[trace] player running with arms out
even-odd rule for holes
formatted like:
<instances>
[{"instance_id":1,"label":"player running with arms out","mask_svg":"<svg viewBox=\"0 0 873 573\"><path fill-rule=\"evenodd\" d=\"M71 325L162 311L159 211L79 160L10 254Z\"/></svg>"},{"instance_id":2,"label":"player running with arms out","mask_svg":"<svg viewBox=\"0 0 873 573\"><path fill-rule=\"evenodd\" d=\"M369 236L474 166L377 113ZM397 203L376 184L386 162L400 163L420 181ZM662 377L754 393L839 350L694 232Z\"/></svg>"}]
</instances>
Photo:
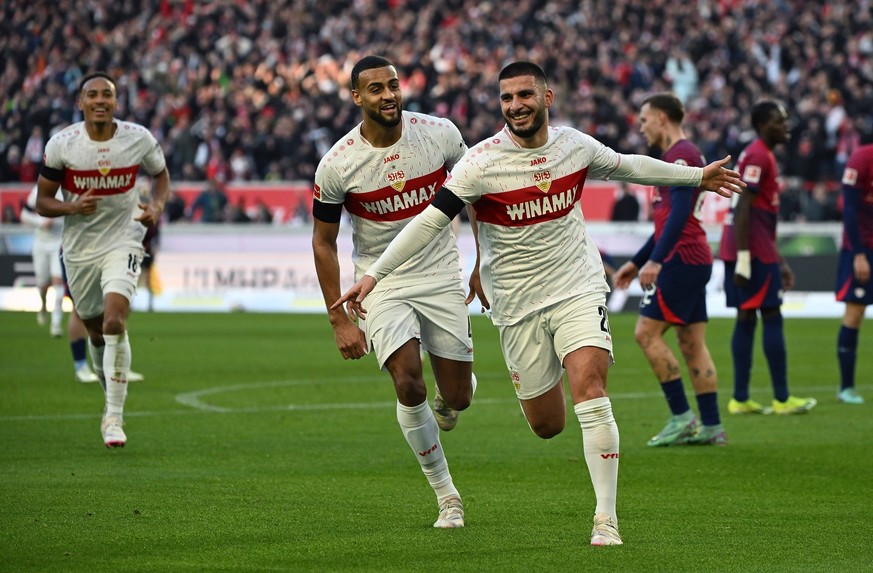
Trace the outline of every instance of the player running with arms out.
<instances>
[{"instance_id":1,"label":"player running with arms out","mask_svg":"<svg viewBox=\"0 0 873 573\"><path fill-rule=\"evenodd\" d=\"M439 436L439 429L452 430L457 420L457 411L469 407L477 381L472 372L473 348L459 255L454 237L448 228L442 230L429 250L415 256L370 294L366 303L372 311L369 320L359 326L341 308L328 310L337 345L344 359L359 359L373 350L380 368L391 373L397 398L396 416L403 434L437 497L439 515L434 528L464 527L463 501L453 482ZM399 77L393 64L383 57L369 55L355 64L351 73L351 93L354 104L361 108L362 122L332 147L319 164L315 175L313 246L316 270L327 306L341 296L337 242L343 206L351 217L355 274L358 279L377 259L395 236L428 205L451 169L467 149L458 129L446 119L404 111ZM420 349L429 353L436 387L433 412L428 405Z\"/></svg>"},{"instance_id":2,"label":"player running with arms out","mask_svg":"<svg viewBox=\"0 0 873 573\"><path fill-rule=\"evenodd\" d=\"M471 281L473 292L492 313L492 320L498 328L505 361L523 411L533 433L546 440L557 435L564 429L566 404L562 378L566 370L574 410L582 430L584 454L597 499L591 545L621 545L616 510L619 434L607 393L607 371L613 357L606 305L607 285L600 256L586 229L579 201L587 177L663 185L689 185L728 194L741 188L737 174L722 167L729 157L701 169L664 163L649 157L619 154L585 134L568 127L549 127L548 112L554 97L541 68L531 62L516 62L504 67L499 76L499 94L505 128L473 147L457 165L431 205L411 222L353 287L332 306L337 309L348 300L347 312L365 319L365 297L395 269L427 247L466 204L473 204L477 221L481 264Z\"/></svg>"},{"instance_id":3,"label":"player running with arms out","mask_svg":"<svg viewBox=\"0 0 873 573\"><path fill-rule=\"evenodd\" d=\"M705 195L703 190L689 186L662 186L656 188L651 202L656 231L634 257L617 271L613 279L617 288L627 288L636 275L645 291L634 336L660 383L672 415L665 428L647 442L649 446L664 446L684 444L704 444L727 445L727 438L720 420L717 398L717 373L705 340L707 320L706 287L712 273L713 256L700 221L700 211ZM686 138L682 126L685 113L683 103L673 93L657 93L645 99L640 109L640 130L649 145L661 151L664 162L701 167L706 163L698 148ZM687 366L702 421L702 427L688 403L682 381L679 363L663 336L672 327L676 330L679 347Z\"/></svg>"},{"instance_id":4,"label":"player running with arms out","mask_svg":"<svg viewBox=\"0 0 873 573\"><path fill-rule=\"evenodd\" d=\"M842 177L843 213L843 236L836 282L836 299L845 303L844 315L837 340L840 375L840 388L837 395L838 400L847 404L864 404L864 399L857 391L855 385L855 375L859 334L867 306L873 303L873 286L870 281L873 256L873 144L867 144L856 149L849 158Z\"/></svg>"},{"instance_id":5,"label":"player running with arms out","mask_svg":"<svg viewBox=\"0 0 873 573\"><path fill-rule=\"evenodd\" d=\"M799 414L809 412L816 404L816 399L791 396L788 389L786 349L781 311L784 289L793 288L794 274L777 249L776 238L780 187L777 163L772 150L789 139L788 113L781 104L771 100L762 100L751 108L751 121L758 137L744 149L739 158L738 168L749 192L735 197L724 225L719 254L725 265L724 287L727 305L738 310L731 344L734 370L734 391L727 410L732 414ZM763 323L763 348L769 367L774 397L771 408L750 399L749 391L757 316L759 312Z\"/></svg>"},{"instance_id":6,"label":"player running with arms out","mask_svg":"<svg viewBox=\"0 0 873 573\"><path fill-rule=\"evenodd\" d=\"M92 361L105 391L105 410L100 427L106 447L124 446L127 439L122 427L131 356L126 326L131 300L136 290L143 253L142 241L147 226L157 224L169 194L170 181L163 153L153 134L140 125L115 119L117 96L115 81L102 71L84 76L79 86L77 104L85 119L60 131L48 141L38 181L37 211L45 217L64 217L63 254L69 289L76 308L88 332ZM140 166L155 180L156 192L152 203L140 203L135 183ZM54 197L59 187L63 191L63 202Z\"/></svg>"}]
</instances>

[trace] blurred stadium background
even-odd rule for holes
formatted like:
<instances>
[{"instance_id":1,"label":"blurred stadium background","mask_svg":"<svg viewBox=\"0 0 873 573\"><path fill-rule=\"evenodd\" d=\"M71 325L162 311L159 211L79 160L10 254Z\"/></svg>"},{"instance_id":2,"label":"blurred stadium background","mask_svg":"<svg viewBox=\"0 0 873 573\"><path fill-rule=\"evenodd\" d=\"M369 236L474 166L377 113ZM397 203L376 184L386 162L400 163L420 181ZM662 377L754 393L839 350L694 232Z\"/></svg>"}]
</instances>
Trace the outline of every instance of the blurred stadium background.
<instances>
[{"instance_id":1,"label":"blurred stadium background","mask_svg":"<svg viewBox=\"0 0 873 573\"><path fill-rule=\"evenodd\" d=\"M814 272L799 274L798 292L829 291L839 232L839 174L850 151L873 135L873 18L869 1L841 0L824 2L728 0L519 1L511 6L466 0L310 0L93 2L8 0L0 11L0 203L3 212L0 252L0 308L30 308L16 288L30 285L28 231L16 225L22 202L36 178L45 142L58 129L81 118L74 105L78 80L90 70L105 69L118 80L121 117L149 126L164 147L179 204L167 216L157 267L169 297L159 301L159 309L218 310L246 305L247 293L225 294L243 282L247 290L281 287L261 300L277 300L271 311L321 304L309 263L307 234L312 176L322 153L360 119L349 98L348 79L352 63L367 53L381 53L395 61L403 78L405 108L452 118L470 145L495 132L501 125L495 75L508 60L530 59L544 66L556 95L552 121L575 126L622 152L648 152L636 128L636 109L646 93L671 88L687 106L686 131L710 159L739 152L754 136L747 113L753 101L769 96L785 102L791 114L792 139L778 154L786 187L782 197L782 234L792 256L816 256ZM639 225L593 227L592 232L602 247L621 260L649 232L646 188L589 182L582 203L588 221L609 222L615 201L627 192L641 204ZM244 259L274 262L257 265L228 262L192 266L189 260L207 261L238 252L253 241L228 239L242 234L263 237L300 261L283 261L278 249L257 248ZM207 216L193 204L206 186L218 186L229 199L223 211ZM715 242L726 205L713 196L708 202L706 223ZM203 244L200 254L179 245ZM810 261L791 261L805 268Z\"/></svg>"}]
</instances>

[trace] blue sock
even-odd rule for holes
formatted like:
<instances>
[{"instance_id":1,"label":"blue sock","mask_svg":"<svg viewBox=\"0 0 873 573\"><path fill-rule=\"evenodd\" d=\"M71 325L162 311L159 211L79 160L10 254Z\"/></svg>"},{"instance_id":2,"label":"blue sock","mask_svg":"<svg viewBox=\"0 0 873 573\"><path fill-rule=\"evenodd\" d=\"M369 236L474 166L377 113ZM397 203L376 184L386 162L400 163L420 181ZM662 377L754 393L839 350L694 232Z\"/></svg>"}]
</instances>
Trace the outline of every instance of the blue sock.
<instances>
[{"instance_id":1,"label":"blue sock","mask_svg":"<svg viewBox=\"0 0 873 573\"><path fill-rule=\"evenodd\" d=\"M687 412L690 408L685 393L681 377L661 384L661 388L666 398L669 407L673 415L679 415Z\"/></svg>"},{"instance_id":2,"label":"blue sock","mask_svg":"<svg viewBox=\"0 0 873 573\"><path fill-rule=\"evenodd\" d=\"M746 402L749 398L749 388L752 365L753 349L757 319L755 315L749 320L736 320L731 342L734 370L734 387L733 398L740 402Z\"/></svg>"},{"instance_id":3,"label":"blue sock","mask_svg":"<svg viewBox=\"0 0 873 573\"><path fill-rule=\"evenodd\" d=\"M837 351L841 377L840 391L855 386L855 371L856 365L859 330L850 328L842 324L838 336L837 343L838 347Z\"/></svg>"},{"instance_id":4,"label":"blue sock","mask_svg":"<svg viewBox=\"0 0 873 573\"><path fill-rule=\"evenodd\" d=\"M783 403L789 396L787 380L787 367L786 350L783 327L783 316L778 313L763 317L763 341L764 353L767 359L773 388L774 398Z\"/></svg>"},{"instance_id":5,"label":"blue sock","mask_svg":"<svg viewBox=\"0 0 873 573\"><path fill-rule=\"evenodd\" d=\"M86 338L75 340L70 342L70 346L74 362L75 369L78 370L87 363L86 346Z\"/></svg>"},{"instance_id":6,"label":"blue sock","mask_svg":"<svg viewBox=\"0 0 873 573\"><path fill-rule=\"evenodd\" d=\"M701 418L702 424L706 426L714 426L720 424L720 418L717 400L717 392L701 394L696 396L697 403Z\"/></svg>"}]
</instances>

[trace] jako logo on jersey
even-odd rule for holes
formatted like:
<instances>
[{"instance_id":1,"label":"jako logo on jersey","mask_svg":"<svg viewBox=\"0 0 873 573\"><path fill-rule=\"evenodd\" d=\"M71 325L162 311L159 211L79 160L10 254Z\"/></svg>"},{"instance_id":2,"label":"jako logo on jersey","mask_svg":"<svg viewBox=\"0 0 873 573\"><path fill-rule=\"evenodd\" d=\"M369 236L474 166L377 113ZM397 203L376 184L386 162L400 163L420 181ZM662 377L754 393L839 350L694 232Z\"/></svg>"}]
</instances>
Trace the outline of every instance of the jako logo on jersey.
<instances>
[{"instance_id":1,"label":"jako logo on jersey","mask_svg":"<svg viewBox=\"0 0 873 573\"><path fill-rule=\"evenodd\" d=\"M547 161L547 157L540 157L538 158L532 159L530 163L531 166L535 166L546 162Z\"/></svg>"},{"instance_id":2,"label":"jako logo on jersey","mask_svg":"<svg viewBox=\"0 0 873 573\"><path fill-rule=\"evenodd\" d=\"M549 170L547 170L542 172L534 174L534 180L537 187L538 188L545 193L548 192L551 185L551 174ZM542 158L544 160L546 159Z\"/></svg>"},{"instance_id":3,"label":"jako logo on jersey","mask_svg":"<svg viewBox=\"0 0 873 573\"><path fill-rule=\"evenodd\" d=\"M394 154L384 158L383 160L383 164L386 164L397 160L401 157L399 153Z\"/></svg>"},{"instance_id":4,"label":"jako logo on jersey","mask_svg":"<svg viewBox=\"0 0 873 573\"><path fill-rule=\"evenodd\" d=\"M387 176L390 186L399 192L404 188L405 184L405 174L403 170L390 173L388 173Z\"/></svg>"}]
</instances>

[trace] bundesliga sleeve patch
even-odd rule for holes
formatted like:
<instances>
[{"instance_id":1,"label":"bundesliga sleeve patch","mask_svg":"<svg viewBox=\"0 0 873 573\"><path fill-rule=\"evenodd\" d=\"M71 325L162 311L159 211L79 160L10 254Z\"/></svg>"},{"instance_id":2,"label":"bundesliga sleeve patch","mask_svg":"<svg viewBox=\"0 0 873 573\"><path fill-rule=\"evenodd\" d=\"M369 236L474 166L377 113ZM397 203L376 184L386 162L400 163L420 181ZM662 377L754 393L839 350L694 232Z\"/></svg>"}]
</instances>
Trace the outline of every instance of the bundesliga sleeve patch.
<instances>
[{"instance_id":1,"label":"bundesliga sleeve patch","mask_svg":"<svg viewBox=\"0 0 873 573\"><path fill-rule=\"evenodd\" d=\"M856 185L858 173L856 169L850 168L845 168L844 173L842 179L842 183L846 185L852 186Z\"/></svg>"},{"instance_id":2,"label":"bundesliga sleeve patch","mask_svg":"<svg viewBox=\"0 0 873 573\"><path fill-rule=\"evenodd\" d=\"M753 165L749 165L745 167L742 177L742 179L748 183L756 184L760 182L761 172L761 167Z\"/></svg>"},{"instance_id":3,"label":"bundesliga sleeve patch","mask_svg":"<svg viewBox=\"0 0 873 573\"><path fill-rule=\"evenodd\" d=\"M318 184L314 184L313 189L313 195L316 200L321 200L321 190Z\"/></svg>"}]
</instances>

